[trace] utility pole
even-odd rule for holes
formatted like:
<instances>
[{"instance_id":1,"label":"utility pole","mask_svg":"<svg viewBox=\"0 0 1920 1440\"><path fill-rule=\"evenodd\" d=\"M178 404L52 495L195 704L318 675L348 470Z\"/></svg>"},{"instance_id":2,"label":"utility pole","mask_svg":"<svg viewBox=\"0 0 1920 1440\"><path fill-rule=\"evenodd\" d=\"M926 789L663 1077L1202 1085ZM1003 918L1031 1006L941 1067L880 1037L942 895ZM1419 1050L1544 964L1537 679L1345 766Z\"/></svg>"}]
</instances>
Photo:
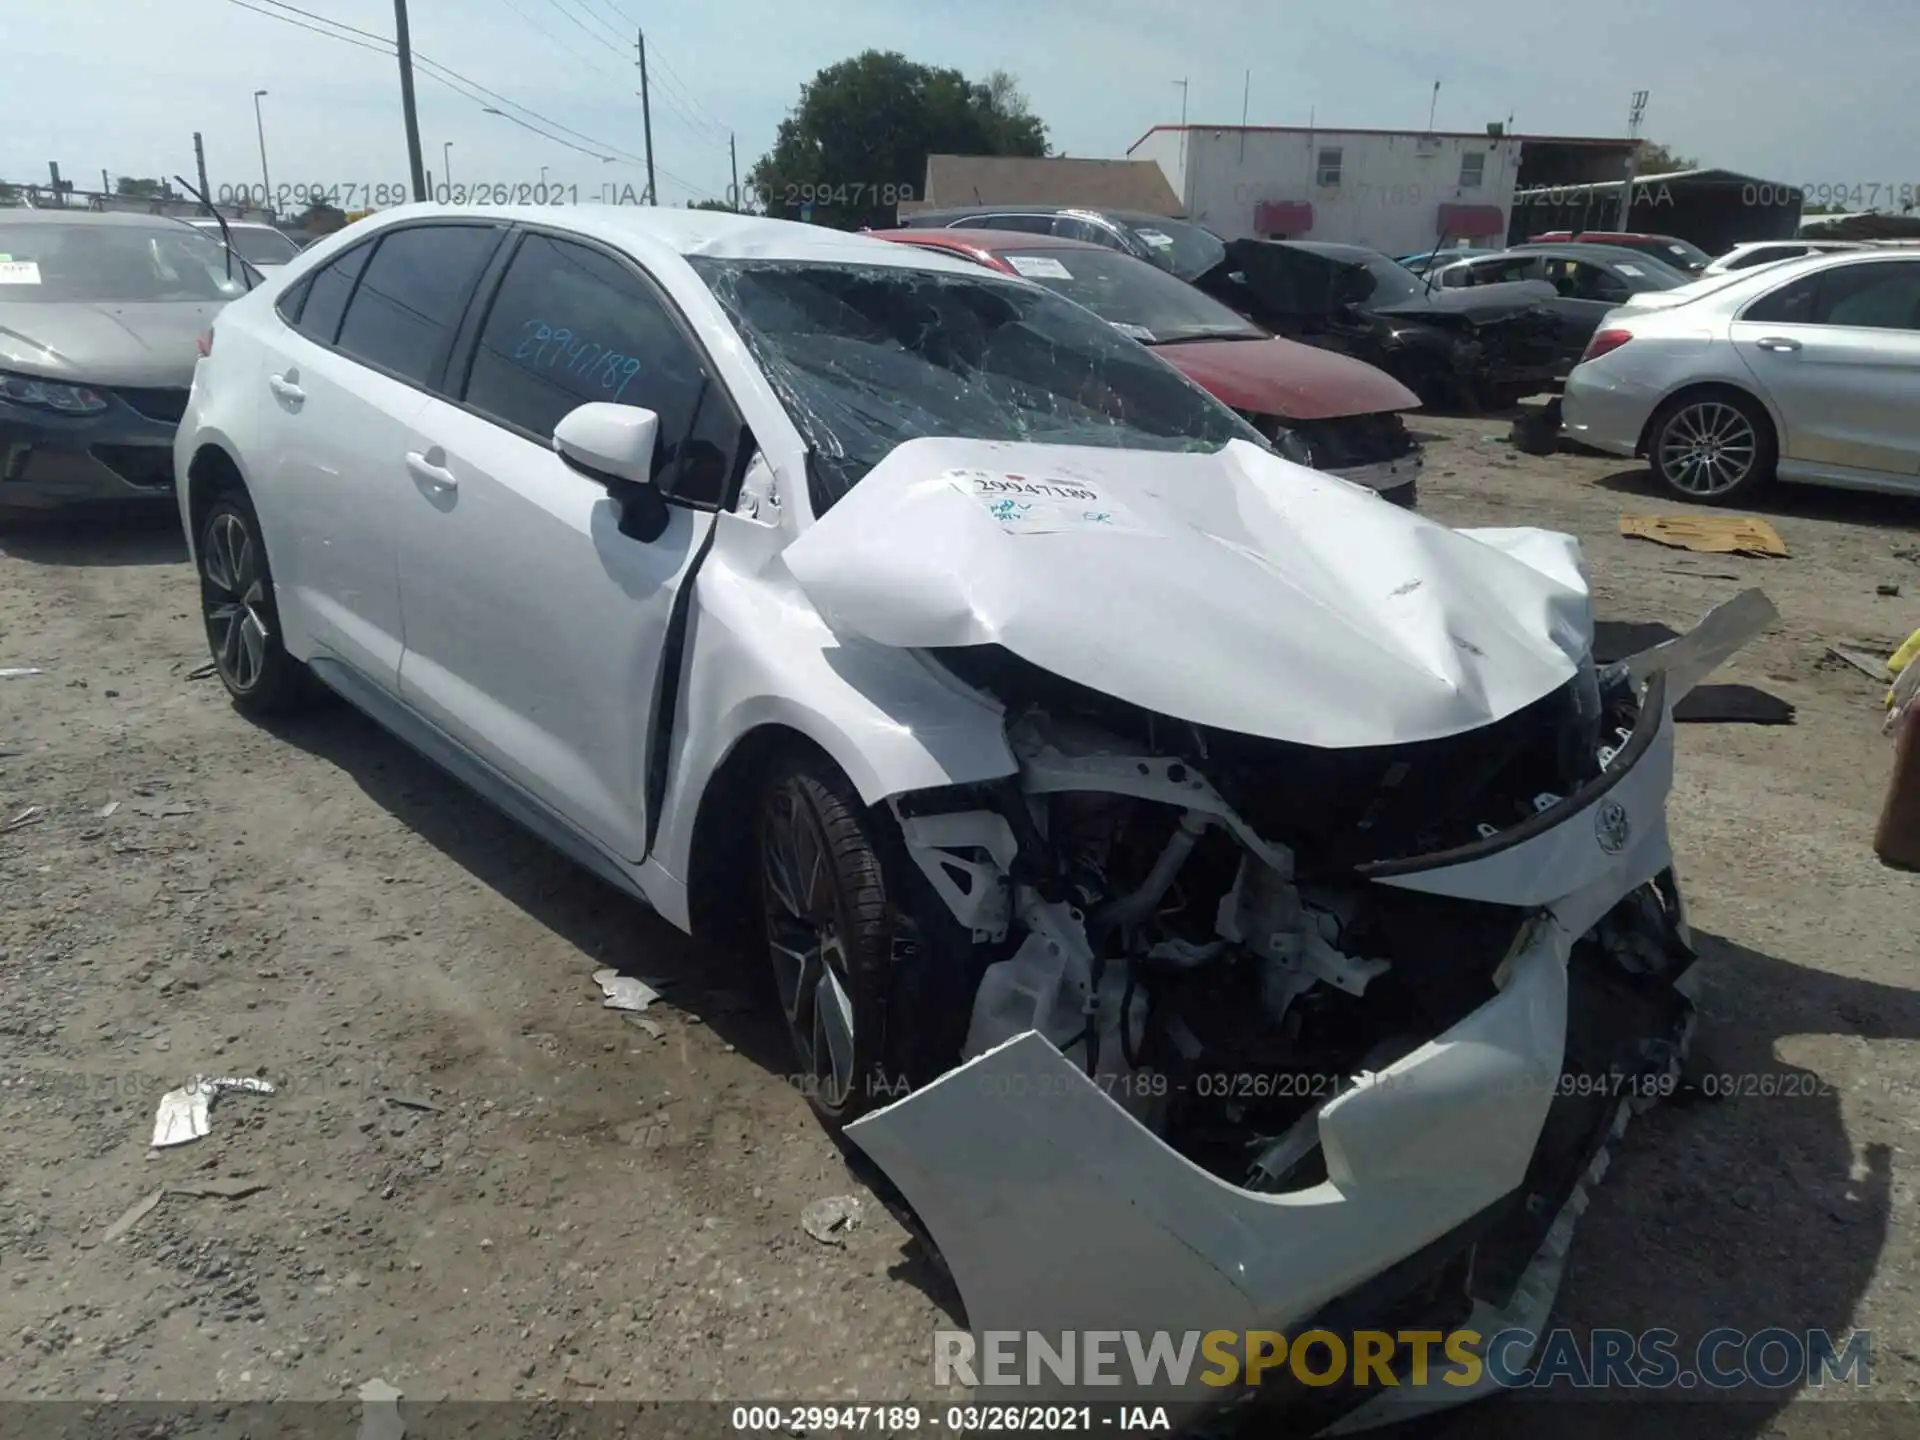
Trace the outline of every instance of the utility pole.
<instances>
[{"instance_id":1,"label":"utility pole","mask_svg":"<svg viewBox=\"0 0 1920 1440\"><path fill-rule=\"evenodd\" d=\"M1174 82L1182 91L1180 162L1183 177L1182 186L1186 190L1185 175L1187 148L1187 122L1189 81L1185 78Z\"/></svg>"},{"instance_id":2,"label":"utility pole","mask_svg":"<svg viewBox=\"0 0 1920 1440\"><path fill-rule=\"evenodd\" d=\"M650 105L644 34L643 30L637 30L638 61L641 85L640 96L643 106L643 121L647 170L647 204L657 206L650 115Z\"/></svg>"},{"instance_id":3,"label":"utility pole","mask_svg":"<svg viewBox=\"0 0 1920 1440\"><path fill-rule=\"evenodd\" d=\"M396 44L401 83L402 101L413 197L417 201L425 201L428 196L416 110L413 71L407 8L407 0L395 0Z\"/></svg>"},{"instance_id":4,"label":"utility pole","mask_svg":"<svg viewBox=\"0 0 1920 1440\"><path fill-rule=\"evenodd\" d=\"M264 128L260 104L260 99L269 93L265 90L256 90L253 97L256 110L256 120L262 168L263 182L262 204L269 214L275 213L267 160L267 152L264 139Z\"/></svg>"},{"instance_id":5,"label":"utility pole","mask_svg":"<svg viewBox=\"0 0 1920 1440\"><path fill-rule=\"evenodd\" d=\"M1441 80L1435 80L1430 99L1430 107L1427 133L1432 135L1437 109L1437 101L1441 86Z\"/></svg>"},{"instance_id":6,"label":"utility pole","mask_svg":"<svg viewBox=\"0 0 1920 1440\"><path fill-rule=\"evenodd\" d=\"M1243 113L1239 139L1240 145L1240 162L1244 164L1245 156L1246 134L1249 113L1251 72L1249 68L1245 73L1243 88Z\"/></svg>"},{"instance_id":7,"label":"utility pole","mask_svg":"<svg viewBox=\"0 0 1920 1440\"><path fill-rule=\"evenodd\" d=\"M730 161L732 177L730 201L736 210L745 210L740 191L737 164L737 145L736 136L730 131L729 141Z\"/></svg>"},{"instance_id":8,"label":"utility pole","mask_svg":"<svg viewBox=\"0 0 1920 1440\"><path fill-rule=\"evenodd\" d=\"M1637 176L1639 134L1649 93L1645 90L1633 92L1630 114L1629 134L1635 143L1628 156L1626 172L1616 230L1623 232L1631 232L1631 209L1633 185Z\"/></svg>"},{"instance_id":9,"label":"utility pole","mask_svg":"<svg viewBox=\"0 0 1920 1440\"><path fill-rule=\"evenodd\" d=\"M201 211L202 215L212 215L211 192L208 179L202 136L200 132L194 132L193 139L199 185L202 198Z\"/></svg>"}]
</instances>

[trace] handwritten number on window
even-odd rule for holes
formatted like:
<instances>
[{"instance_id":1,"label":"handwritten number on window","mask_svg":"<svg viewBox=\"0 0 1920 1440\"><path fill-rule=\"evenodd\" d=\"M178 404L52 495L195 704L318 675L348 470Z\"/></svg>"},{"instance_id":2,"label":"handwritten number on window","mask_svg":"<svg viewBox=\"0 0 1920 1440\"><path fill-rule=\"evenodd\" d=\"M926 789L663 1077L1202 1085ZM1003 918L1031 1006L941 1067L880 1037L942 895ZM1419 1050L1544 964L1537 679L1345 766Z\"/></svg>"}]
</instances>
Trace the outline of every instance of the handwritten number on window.
<instances>
[{"instance_id":1,"label":"handwritten number on window","mask_svg":"<svg viewBox=\"0 0 1920 1440\"><path fill-rule=\"evenodd\" d=\"M551 370L564 361L567 372L597 383L602 390L612 392L611 398L616 404L620 401L628 384L641 368L640 359L576 337L566 328L556 329L541 321L529 320L522 323L523 335L512 356L513 360L535 371Z\"/></svg>"}]
</instances>

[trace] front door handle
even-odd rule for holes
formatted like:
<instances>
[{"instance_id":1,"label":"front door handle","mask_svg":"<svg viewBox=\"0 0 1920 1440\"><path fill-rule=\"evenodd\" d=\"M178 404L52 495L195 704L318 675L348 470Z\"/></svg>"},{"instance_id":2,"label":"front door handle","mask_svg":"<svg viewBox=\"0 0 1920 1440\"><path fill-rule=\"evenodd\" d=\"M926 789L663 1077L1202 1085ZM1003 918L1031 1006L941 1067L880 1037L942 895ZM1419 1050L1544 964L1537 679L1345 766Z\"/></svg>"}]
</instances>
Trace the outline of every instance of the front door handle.
<instances>
[{"instance_id":1,"label":"front door handle","mask_svg":"<svg viewBox=\"0 0 1920 1440\"><path fill-rule=\"evenodd\" d=\"M437 492L449 492L457 490L458 483L456 477L444 464L445 454L438 446L426 452L407 452L406 466L415 479Z\"/></svg>"},{"instance_id":2,"label":"front door handle","mask_svg":"<svg viewBox=\"0 0 1920 1440\"><path fill-rule=\"evenodd\" d=\"M269 385L274 394L280 398L292 402L302 402L305 397L304 390L292 380L282 375L269 376Z\"/></svg>"},{"instance_id":3,"label":"front door handle","mask_svg":"<svg viewBox=\"0 0 1920 1440\"><path fill-rule=\"evenodd\" d=\"M1794 339L1783 337L1762 337L1754 342L1759 348L1773 352L1791 352L1801 350L1801 343Z\"/></svg>"}]
</instances>

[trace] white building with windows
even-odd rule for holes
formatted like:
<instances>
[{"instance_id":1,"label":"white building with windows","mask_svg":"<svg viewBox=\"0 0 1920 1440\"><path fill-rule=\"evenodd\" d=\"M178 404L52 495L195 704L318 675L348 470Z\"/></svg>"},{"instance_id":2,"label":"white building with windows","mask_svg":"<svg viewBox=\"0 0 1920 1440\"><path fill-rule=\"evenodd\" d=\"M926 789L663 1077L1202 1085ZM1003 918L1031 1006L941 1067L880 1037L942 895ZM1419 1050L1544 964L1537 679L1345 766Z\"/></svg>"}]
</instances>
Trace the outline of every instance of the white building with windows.
<instances>
[{"instance_id":1,"label":"white building with windows","mask_svg":"<svg viewBox=\"0 0 1920 1440\"><path fill-rule=\"evenodd\" d=\"M1635 140L1509 135L1497 124L1478 132L1418 132L1308 127L1232 127L1157 126L1128 150L1129 159L1157 161L1190 217L1226 238L1306 239L1365 245L1395 256L1455 243L1505 244L1515 191L1523 186L1566 185L1622 178Z\"/></svg>"}]
</instances>

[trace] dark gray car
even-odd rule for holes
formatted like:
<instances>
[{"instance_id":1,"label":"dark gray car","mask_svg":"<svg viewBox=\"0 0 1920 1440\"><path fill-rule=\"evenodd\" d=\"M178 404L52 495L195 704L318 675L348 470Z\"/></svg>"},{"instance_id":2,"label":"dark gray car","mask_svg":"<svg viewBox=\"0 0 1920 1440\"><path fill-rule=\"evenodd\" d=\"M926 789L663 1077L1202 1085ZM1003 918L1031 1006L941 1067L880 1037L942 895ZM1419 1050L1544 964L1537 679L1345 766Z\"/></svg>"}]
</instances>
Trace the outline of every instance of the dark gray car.
<instances>
[{"instance_id":1,"label":"dark gray car","mask_svg":"<svg viewBox=\"0 0 1920 1440\"><path fill-rule=\"evenodd\" d=\"M0 508L42 508L87 501L170 498L173 489L172 440L193 380L199 340L220 307L258 282L260 273L189 224L163 216L54 210L0 209Z\"/></svg>"},{"instance_id":2,"label":"dark gray car","mask_svg":"<svg viewBox=\"0 0 1920 1440\"><path fill-rule=\"evenodd\" d=\"M1634 294L1676 288L1692 278L1660 261L1625 248L1576 244L1558 245L1534 244L1487 256L1463 260L1431 272L1428 278L1439 289L1450 292L1526 280L1543 281L1554 286L1555 297L1545 303L1555 316L1561 351L1562 379L1578 361L1606 315Z\"/></svg>"}]
</instances>

